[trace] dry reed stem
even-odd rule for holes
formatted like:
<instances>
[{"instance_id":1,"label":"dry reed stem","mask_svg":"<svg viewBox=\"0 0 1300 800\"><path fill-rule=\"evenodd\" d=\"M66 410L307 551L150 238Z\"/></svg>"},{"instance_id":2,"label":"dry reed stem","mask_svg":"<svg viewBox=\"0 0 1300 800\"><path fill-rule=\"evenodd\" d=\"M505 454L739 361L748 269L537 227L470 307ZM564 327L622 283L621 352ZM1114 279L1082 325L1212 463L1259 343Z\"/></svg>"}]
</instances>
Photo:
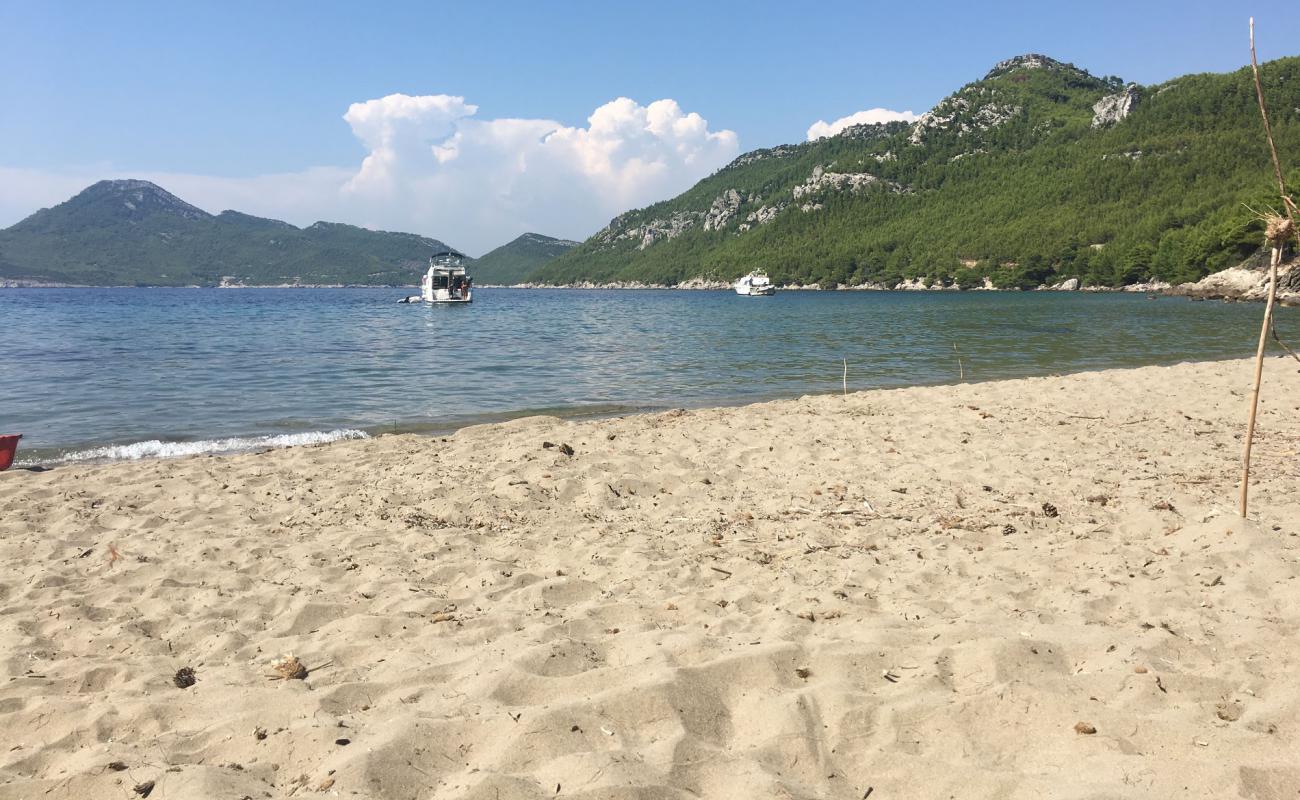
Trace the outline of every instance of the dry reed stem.
<instances>
[{"instance_id":1,"label":"dry reed stem","mask_svg":"<svg viewBox=\"0 0 1300 800\"><path fill-rule=\"evenodd\" d=\"M1269 290L1256 357L1253 389L1249 408L1248 423L1244 446L1242 475L1240 491L1240 517L1247 518L1251 452L1256 422L1257 410L1261 384L1265 350L1271 325L1272 315L1276 294L1278 268L1282 251L1280 242L1273 245L1270 263L1270 275Z\"/></svg>"},{"instance_id":2,"label":"dry reed stem","mask_svg":"<svg viewBox=\"0 0 1300 800\"><path fill-rule=\"evenodd\" d=\"M1296 237L1297 245L1300 245L1300 228L1296 227L1295 216L1296 207L1294 202L1287 193L1282 170L1273 137L1264 97L1256 54L1253 16L1249 22L1250 40L1251 62L1258 103L1270 151L1273 166L1281 197L1291 229L1289 232Z\"/></svg>"},{"instance_id":3,"label":"dry reed stem","mask_svg":"<svg viewBox=\"0 0 1300 800\"><path fill-rule=\"evenodd\" d=\"M1285 238L1293 234L1300 246L1300 231L1294 222L1295 204L1287 193L1281 166L1273 137L1260 77L1255 44L1254 20L1251 16L1249 23L1251 64L1257 99L1274 169L1286 215L1285 221L1279 217L1268 221L1266 230L1272 249L1268 298L1257 351L1253 387L1244 446L1240 492L1240 516L1246 519L1248 512L1248 497L1251 453L1261 384L1265 350L1271 325L1273 308L1276 296L1278 266L1280 262Z\"/></svg>"}]
</instances>

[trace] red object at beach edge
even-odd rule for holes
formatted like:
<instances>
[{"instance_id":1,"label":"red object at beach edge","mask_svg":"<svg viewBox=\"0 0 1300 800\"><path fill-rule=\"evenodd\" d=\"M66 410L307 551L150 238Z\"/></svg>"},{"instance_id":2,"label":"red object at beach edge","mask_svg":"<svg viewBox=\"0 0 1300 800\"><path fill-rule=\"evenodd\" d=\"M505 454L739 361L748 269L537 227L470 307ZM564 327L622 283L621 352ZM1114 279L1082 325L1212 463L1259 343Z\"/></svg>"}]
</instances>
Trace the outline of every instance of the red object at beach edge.
<instances>
[{"instance_id":1,"label":"red object at beach edge","mask_svg":"<svg viewBox=\"0 0 1300 800\"><path fill-rule=\"evenodd\" d=\"M21 433L12 435L0 435L0 472L8 469L12 464L14 460L18 442L22 437Z\"/></svg>"}]
</instances>

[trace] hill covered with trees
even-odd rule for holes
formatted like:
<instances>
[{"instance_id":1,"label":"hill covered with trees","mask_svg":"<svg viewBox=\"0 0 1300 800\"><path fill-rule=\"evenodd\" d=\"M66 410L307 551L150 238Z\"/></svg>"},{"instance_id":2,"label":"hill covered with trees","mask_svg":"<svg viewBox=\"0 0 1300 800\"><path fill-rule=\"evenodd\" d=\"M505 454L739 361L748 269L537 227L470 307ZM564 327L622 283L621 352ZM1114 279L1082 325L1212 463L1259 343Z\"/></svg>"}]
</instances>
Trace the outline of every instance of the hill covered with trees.
<instances>
[{"instance_id":1,"label":"hill covered with trees","mask_svg":"<svg viewBox=\"0 0 1300 800\"><path fill-rule=\"evenodd\" d=\"M349 225L321 222L301 229L285 222L229 211L213 215L191 205L146 180L99 181L64 203L37 212L0 233L0 280L91 285L209 286L230 283L248 285L311 284L403 285L417 283L431 254L448 249L441 241L412 234L374 231Z\"/></svg>"},{"instance_id":2,"label":"hill covered with trees","mask_svg":"<svg viewBox=\"0 0 1300 800\"><path fill-rule=\"evenodd\" d=\"M480 284L510 285L523 282L528 275L579 244L573 241L559 239L535 233L525 233L508 243L494 249L473 262L472 269L475 280Z\"/></svg>"},{"instance_id":3,"label":"hill covered with trees","mask_svg":"<svg viewBox=\"0 0 1300 800\"><path fill-rule=\"evenodd\" d=\"M916 122L850 127L834 137L746 153L676 198L622 214L595 235L531 275L530 280L549 283L637 281L672 285L692 278L728 281L755 268L766 269L776 282L829 285L897 282L917 277L971 288L989 278L1000 287L1030 287L1077 277L1087 284L1119 285L1152 278L1175 282L1191 281L1240 261L1260 248L1263 229L1250 210L1279 205L1248 67L1229 74L1191 74L1156 86L1128 85L1034 53L998 63L984 78L960 88ZM1300 57L1263 64L1262 74L1279 148L1284 153L1300 153Z\"/></svg>"}]
</instances>

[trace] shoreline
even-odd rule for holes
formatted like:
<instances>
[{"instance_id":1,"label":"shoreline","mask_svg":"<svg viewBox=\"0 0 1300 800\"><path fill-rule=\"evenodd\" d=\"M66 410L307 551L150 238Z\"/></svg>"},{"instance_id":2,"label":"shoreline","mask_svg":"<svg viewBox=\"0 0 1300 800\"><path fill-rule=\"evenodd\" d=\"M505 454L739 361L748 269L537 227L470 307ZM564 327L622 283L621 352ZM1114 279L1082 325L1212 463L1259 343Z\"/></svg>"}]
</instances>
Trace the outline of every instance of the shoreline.
<instances>
[{"instance_id":1,"label":"shoreline","mask_svg":"<svg viewBox=\"0 0 1300 800\"><path fill-rule=\"evenodd\" d=\"M838 388L789 394L775 393L712 399L701 403L676 406L637 405L615 406L605 405L518 409L435 422L398 420L369 425L359 423L339 428L298 430L289 432L267 430L217 433L184 437L162 434L149 438L87 442L34 448L21 446L12 469L44 471L68 467L144 461L168 461L180 458L205 458L266 452L295 447L308 447L339 440L372 439L394 435L412 435L433 438L451 436L463 429L480 426L506 424L519 419L542 417L577 423L606 420L647 417L672 411L692 411L740 409L757 404L792 401L805 397L829 397L843 394ZM1188 359L1165 363L1069 369L1034 375L949 378L898 385L860 386L849 390L853 393L983 384L1195 364L1219 364L1240 359L1231 356L1218 359Z\"/></svg>"},{"instance_id":2,"label":"shoreline","mask_svg":"<svg viewBox=\"0 0 1300 800\"><path fill-rule=\"evenodd\" d=\"M1175 285L1145 282L1118 287L1094 286L1067 288L1056 286L1040 286L1034 289L982 287L964 289L954 286L901 284L891 287L876 284L840 285L833 288L823 288L817 285L790 285L778 287L778 292L987 293L1077 292L1086 294L1123 293L1145 293L1153 296L1182 298L1194 301L1216 300L1226 302L1264 302L1267 284L1257 276L1251 279L1247 270L1234 270L1241 274L1225 276L1217 273L1195 284ZM192 290L293 289L382 289L403 290L418 289L418 285L292 284L219 286L188 285L184 286L109 286L66 284L31 284L17 285L0 283L0 290L123 289L188 289ZM614 291L732 291L731 285L722 283L648 284L633 282L592 283L581 282L570 284L482 284L477 289L550 290L564 291L587 290ZM1284 307L1300 306L1300 291L1279 291L1278 304Z\"/></svg>"},{"instance_id":3,"label":"shoreline","mask_svg":"<svg viewBox=\"0 0 1300 800\"><path fill-rule=\"evenodd\" d=\"M1300 420L1293 411L1300 375L1279 358L1267 362L1249 521L1234 515L1241 433L1253 362L1239 359L966 384L877 390L579 422L537 416L465 428L446 438L398 435L239 455L70 467L43 473L0 473L0 595L14 612L0 618L0 705L12 745L0 753L0 798L114 796L150 780L168 797L425 796L545 798L679 796L909 797L913 796L1158 797L1280 796L1300 789L1293 753L1300 744L1300 653L1291 645L1300 617ZM286 653L305 664L305 677L271 681Z\"/></svg>"}]
</instances>

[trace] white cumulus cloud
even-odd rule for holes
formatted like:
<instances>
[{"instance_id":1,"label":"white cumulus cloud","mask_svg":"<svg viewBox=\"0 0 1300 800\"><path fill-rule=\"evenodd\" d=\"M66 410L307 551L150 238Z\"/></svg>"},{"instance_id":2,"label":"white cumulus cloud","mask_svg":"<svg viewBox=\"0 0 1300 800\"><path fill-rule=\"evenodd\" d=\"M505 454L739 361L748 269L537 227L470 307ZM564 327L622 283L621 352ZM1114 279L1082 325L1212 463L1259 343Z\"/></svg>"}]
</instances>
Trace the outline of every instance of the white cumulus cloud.
<instances>
[{"instance_id":1,"label":"white cumulus cloud","mask_svg":"<svg viewBox=\"0 0 1300 800\"><path fill-rule=\"evenodd\" d=\"M0 175L21 180L0 181L0 225L8 225L39 207L63 200L80 188L102 178L137 177L151 180L190 202L212 212L229 208L304 225L319 220L346 222L379 229L408 231L434 236L475 256L528 230L582 240L621 212L674 196L733 159L739 150L738 137L730 130L713 131L701 115L683 110L673 99L661 99L646 105L621 97L594 109L585 126L572 126L548 119L478 118L478 107L455 95L392 95L352 104L342 117L368 154L355 167L317 167L299 172L240 177L87 168L50 172L0 167Z\"/></svg>"},{"instance_id":2,"label":"white cumulus cloud","mask_svg":"<svg viewBox=\"0 0 1300 800\"><path fill-rule=\"evenodd\" d=\"M911 111L895 111L883 108L874 108L857 112L829 123L820 119L807 129L807 140L810 141L836 135L848 127L861 124L872 124L899 121L914 122L918 117Z\"/></svg>"},{"instance_id":3,"label":"white cumulus cloud","mask_svg":"<svg viewBox=\"0 0 1300 800\"><path fill-rule=\"evenodd\" d=\"M486 249L529 229L574 238L583 238L619 212L675 195L730 160L738 150L737 136L729 130L713 132L699 114L683 112L674 100L659 100L644 106L628 98L619 98L596 108L582 128L544 119L478 119L475 106L445 95L414 97L399 94L352 105L344 118L370 152L343 189L348 201L375 218L414 226L472 249Z\"/></svg>"}]
</instances>

